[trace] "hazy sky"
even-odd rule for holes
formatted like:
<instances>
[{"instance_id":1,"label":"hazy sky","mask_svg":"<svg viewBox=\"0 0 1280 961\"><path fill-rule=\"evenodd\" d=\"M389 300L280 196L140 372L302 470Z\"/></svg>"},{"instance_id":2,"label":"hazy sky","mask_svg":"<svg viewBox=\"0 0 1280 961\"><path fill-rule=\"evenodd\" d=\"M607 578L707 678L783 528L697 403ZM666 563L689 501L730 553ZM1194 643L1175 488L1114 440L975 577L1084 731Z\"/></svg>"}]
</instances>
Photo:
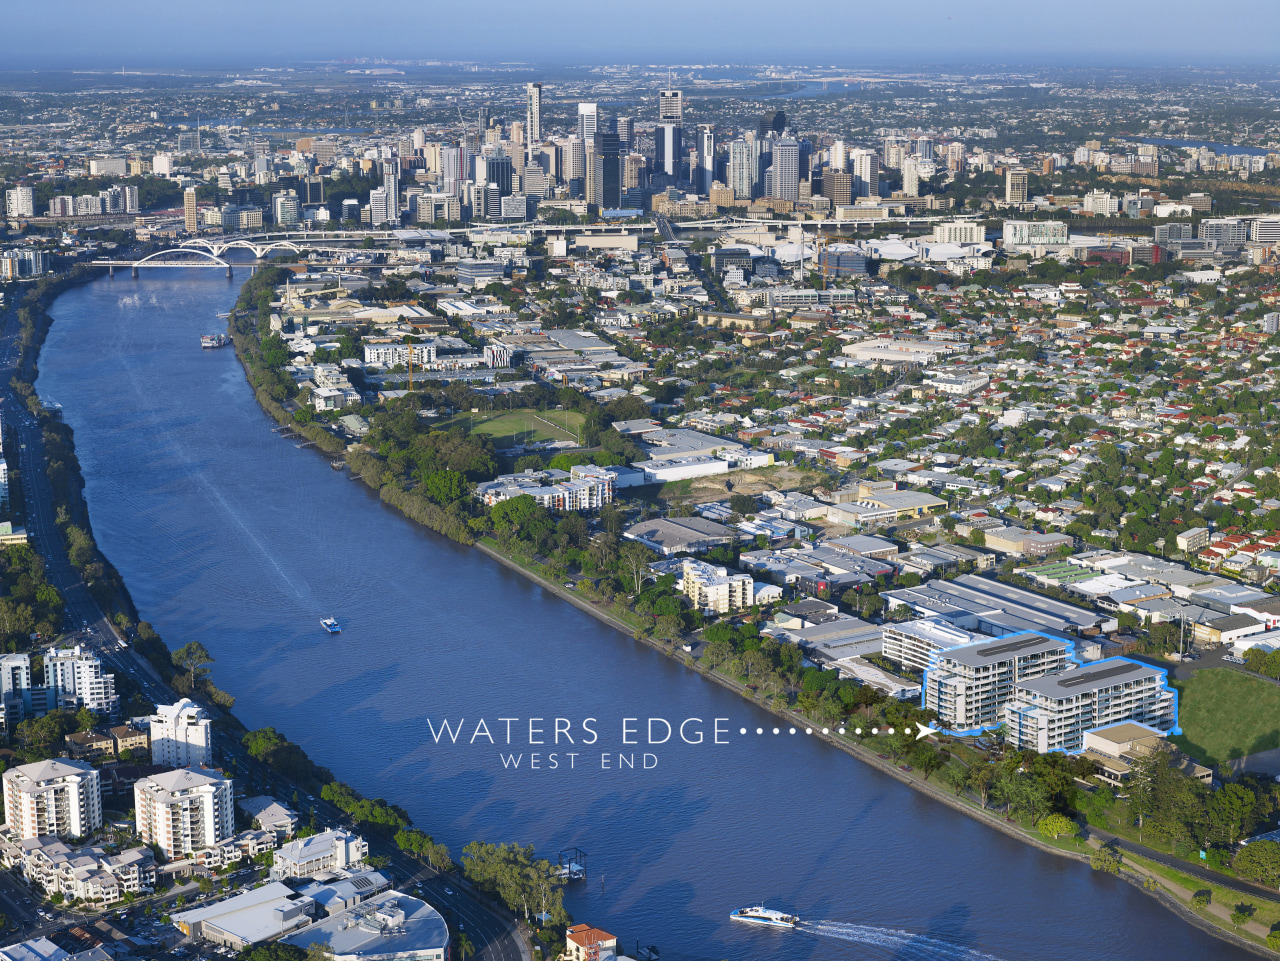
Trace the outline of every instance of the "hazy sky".
<instances>
[{"instance_id":1,"label":"hazy sky","mask_svg":"<svg viewBox=\"0 0 1280 961\"><path fill-rule=\"evenodd\" d=\"M845 0L800 3L783 0L509 0L217 0L51 0L6 0L0 13L0 68L236 66L357 57L496 60L572 63L758 62L804 64L913 63L1126 64L1272 64L1280 62L1280 0L984 0L911 0L891 3Z\"/></svg>"}]
</instances>

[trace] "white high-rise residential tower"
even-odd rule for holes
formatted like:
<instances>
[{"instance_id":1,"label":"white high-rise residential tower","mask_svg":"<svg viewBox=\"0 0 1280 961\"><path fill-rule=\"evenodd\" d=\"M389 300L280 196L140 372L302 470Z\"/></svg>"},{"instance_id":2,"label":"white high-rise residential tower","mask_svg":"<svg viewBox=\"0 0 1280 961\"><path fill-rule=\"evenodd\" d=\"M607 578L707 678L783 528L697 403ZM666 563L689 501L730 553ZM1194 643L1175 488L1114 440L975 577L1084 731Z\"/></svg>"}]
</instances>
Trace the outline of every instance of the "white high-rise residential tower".
<instances>
[{"instance_id":1,"label":"white high-rise residential tower","mask_svg":"<svg viewBox=\"0 0 1280 961\"><path fill-rule=\"evenodd\" d=\"M535 145L540 144L543 138L541 118L542 102L542 84L538 82L526 84L527 105L526 138L528 163L533 163Z\"/></svg>"},{"instance_id":2,"label":"white high-rise residential tower","mask_svg":"<svg viewBox=\"0 0 1280 961\"><path fill-rule=\"evenodd\" d=\"M220 776L217 772L194 767L174 770L139 780L134 785L136 831L144 842L160 847L166 858L173 858L214 846L233 835L233 782Z\"/></svg>"},{"instance_id":3,"label":"white high-rise residential tower","mask_svg":"<svg viewBox=\"0 0 1280 961\"><path fill-rule=\"evenodd\" d=\"M780 199L795 201L799 201L799 173L800 169L799 158L800 154L798 142L788 137L776 141L773 146L773 161L772 165L773 181L771 195Z\"/></svg>"},{"instance_id":4,"label":"white high-rise residential tower","mask_svg":"<svg viewBox=\"0 0 1280 961\"><path fill-rule=\"evenodd\" d=\"M189 699L184 698L172 705L160 705L149 721L152 762L173 767L211 766L213 761L211 719L204 709Z\"/></svg>"},{"instance_id":5,"label":"white high-rise residential tower","mask_svg":"<svg viewBox=\"0 0 1280 961\"><path fill-rule=\"evenodd\" d=\"M5 814L8 826L19 838L28 839L47 836L70 837L85 837L102 826L100 773L87 761L56 759L33 763L8 770L3 775Z\"/></svg>"}]
</instances>

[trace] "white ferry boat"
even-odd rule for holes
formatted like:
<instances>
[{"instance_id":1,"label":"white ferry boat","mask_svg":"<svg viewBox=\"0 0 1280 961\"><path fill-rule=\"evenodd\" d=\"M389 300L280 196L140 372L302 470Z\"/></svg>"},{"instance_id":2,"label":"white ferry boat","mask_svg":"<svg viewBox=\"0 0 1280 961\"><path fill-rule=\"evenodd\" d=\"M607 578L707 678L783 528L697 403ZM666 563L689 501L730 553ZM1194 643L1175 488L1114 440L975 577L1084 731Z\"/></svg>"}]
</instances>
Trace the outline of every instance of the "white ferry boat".
<instances>
[{"instance_id":1,"label":"white ferry boat","mask_svg":"<svg viewBox=\"0 0 1280 961\"><path fill-rule=\"evenodd\" d=\"M330 633L340 633L341 629L336 619L332 617L324 618L320 622L324 629Z\"/></svg>"},{"instance_id":2,"label":"white ferry boat","mask_svg":"<svg viewBox=\"0 0 1280 961\"><path fill-rule=\"evenodd\" d=\"M772 909L767 909L762 905L735 910L730 915L731 920L785 929L793 929L800 923L800 919L796 916Z\"/></svg>"}]
</instances>

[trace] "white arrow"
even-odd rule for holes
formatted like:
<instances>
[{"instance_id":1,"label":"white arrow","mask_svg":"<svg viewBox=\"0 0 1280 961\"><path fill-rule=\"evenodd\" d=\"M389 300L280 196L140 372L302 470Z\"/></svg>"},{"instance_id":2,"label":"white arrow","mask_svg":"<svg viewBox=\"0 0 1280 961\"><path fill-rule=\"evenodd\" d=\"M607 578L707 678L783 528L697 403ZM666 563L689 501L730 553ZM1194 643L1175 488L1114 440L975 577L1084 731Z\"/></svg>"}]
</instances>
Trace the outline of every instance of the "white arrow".
<instances>
[{"instance_id":1,"label":"white arrow","mask_svg":"<svg viewBox=\"0 0 1280 961\"><path fill-rule=\"evenodd\" d=\"M919 732L914 739L919 740L928 736L939 733L937 729L925 725L919 722L915 722Z\"/></svg>"}]
</instances>

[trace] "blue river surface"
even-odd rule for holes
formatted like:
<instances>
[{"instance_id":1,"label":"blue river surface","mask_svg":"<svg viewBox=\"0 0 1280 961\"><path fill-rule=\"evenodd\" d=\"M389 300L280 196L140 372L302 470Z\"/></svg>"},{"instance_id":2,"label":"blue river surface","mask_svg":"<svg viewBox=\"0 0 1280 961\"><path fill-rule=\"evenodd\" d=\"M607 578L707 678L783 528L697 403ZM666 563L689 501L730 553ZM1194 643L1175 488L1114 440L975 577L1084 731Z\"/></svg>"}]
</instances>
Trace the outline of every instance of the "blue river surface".
<instances>
[{"instance_id":1,"label":"blue river surface","mask_svg":"<svg viewBox=\"0 0 1280 961\"><path fill-rule=\"evenodd\" d=\"M689 959L1001 959L1009 961L1236 959L1250 956L1188 924L1127 884L1010 839L801 733L772 735L775 718L567 604L486 557L417 528L316 454L272 432L231 349L201 351L198 335L220 330L246 268L231 283L217 270L191 268L105 278L61 296L41 359L38 392L61 405L74 431L97 541L125 578L139 609L172 647L198 639L215 655L214 680L237 698L235 712L250 727L273 725L363 793L393 800L455 854L471 839L532 843L546 856L575 845L588 852L589 879L568 890L573 915L619 935L621 947L655 944L666 961ZM703 719L704 744L622 745L623 718ZM782 933L728 922L731 909L761 902L802 915L805 931ZM541 769L530 770L527 718L570 719L575 745L541 746ZM470 738L481 717L500 743L509 717L520 769L503 768L501 746ZM443 719L465 726L457 744L431 739ZM340 618L344 633L329 637L317 622L328 614ZM581 745L584 718L596 718L597 744ZM710 744L714 718L726 718L726 744ZM617 754L635 755L635 769L618 769Z\"/></svg>"}]
</instances>

